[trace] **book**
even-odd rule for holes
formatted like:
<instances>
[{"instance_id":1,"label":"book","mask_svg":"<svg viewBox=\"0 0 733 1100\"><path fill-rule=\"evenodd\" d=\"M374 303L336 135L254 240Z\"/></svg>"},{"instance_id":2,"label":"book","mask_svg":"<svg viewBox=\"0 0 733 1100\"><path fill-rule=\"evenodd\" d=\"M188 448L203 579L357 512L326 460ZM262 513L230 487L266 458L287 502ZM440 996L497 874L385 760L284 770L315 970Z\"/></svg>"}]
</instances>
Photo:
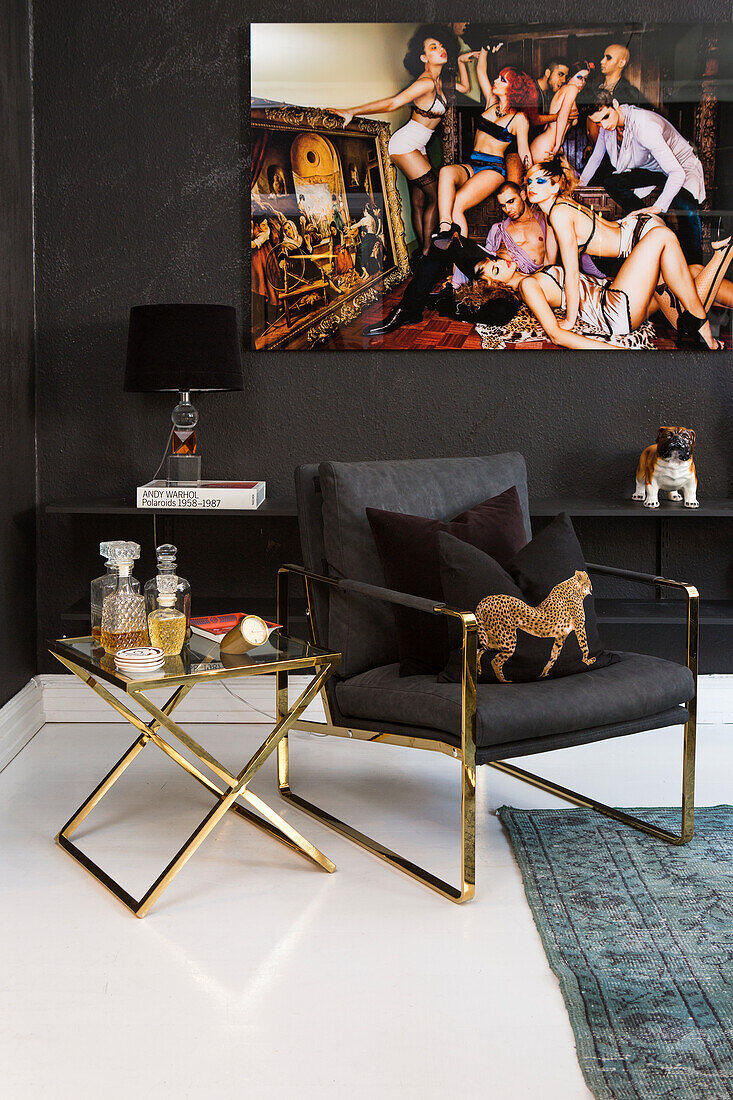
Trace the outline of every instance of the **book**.
<instances>
[{"instance_id":1,"label":"book","mask_svg":"<svg viewBox=\"0 0 733 1100\"><path fill-rule=\"evenodd\" d=\"M255 510L264 502L266 485L265 481L201 481L196 484L169 486L165 480L157 480L137 487L137 508L152 508L214 510L218 509Z\"/></svg>"},{"instance_id":2,"label":"book","mask_svg":"<svg viewBox=\"0 0 733 1100\"><path fill-rule=\"evenodd\" d=\"M204 637L218 641L234 627L245 618L247 613L231 613L219 615L191 617L190 622L191 630ZM279 629L279 624L264 620L270 629Z\"/></svg>"}]
</instances>

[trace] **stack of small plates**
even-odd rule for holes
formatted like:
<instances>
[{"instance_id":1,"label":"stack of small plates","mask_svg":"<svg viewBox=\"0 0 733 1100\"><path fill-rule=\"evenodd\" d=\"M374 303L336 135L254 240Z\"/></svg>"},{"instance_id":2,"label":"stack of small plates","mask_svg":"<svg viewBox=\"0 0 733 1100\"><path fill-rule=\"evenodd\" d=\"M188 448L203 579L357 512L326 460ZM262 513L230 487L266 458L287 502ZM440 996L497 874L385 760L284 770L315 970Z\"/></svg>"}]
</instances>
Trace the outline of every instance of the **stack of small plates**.
<instances>
[{"instance_id":1,"label":"stack of small plates","mask_svg":"<svg viewBox=\"0 0 733 1100\"><path fill-rule=\"evenodd\" d=\"M163 667L164 661L163 649L156 647L136 647L119 650L114 656L116 668L127 674L156 671Z\"/></svg>"}]
</instances>

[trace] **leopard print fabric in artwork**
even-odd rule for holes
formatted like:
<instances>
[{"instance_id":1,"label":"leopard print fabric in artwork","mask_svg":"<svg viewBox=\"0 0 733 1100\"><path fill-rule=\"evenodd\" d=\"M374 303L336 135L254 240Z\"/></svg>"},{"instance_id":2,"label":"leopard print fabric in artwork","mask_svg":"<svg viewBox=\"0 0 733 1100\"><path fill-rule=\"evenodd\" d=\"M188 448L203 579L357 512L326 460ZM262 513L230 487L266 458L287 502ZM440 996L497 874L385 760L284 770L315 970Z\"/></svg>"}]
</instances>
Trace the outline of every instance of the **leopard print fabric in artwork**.
<instances>
[{"instance_id":1,"label":"leopard print fabric in artwork","mask_svg":"<svg viewBox=\"0 0 733 1100\"><path fill-rule=\"evenodd\" d=\"M478 323L475 327L481 339L482 349L503 349L509 343L518 343L548 341L548 337L528 308L524 305L512 319L503 326L490 326ZM609 338L608 342L619 347L632 350L653 350L657 349L656 332L652 322L648 320L627 336ZM585 335L598 337L600 335L581 322L577 322L573 330ZM556 310L557 318L562 318L565 314Z\"/></svg>"},{"instance_id":2,"label":"leopard print fabric in artwork","mask_svg":"<svg viewBox=\"0 0 733 1100\"><path fill-rule=\"evenodd\" d=\"M573 576L555 586L546 598L535 608L515 597L504 595L495 595L484 598L475 609L479 646L477 669L480 674L482 657L489 649L498 651L490 663L499 682L509 682L503 673L503 666L515 652L519 629L538 638L554 638L554 643L550 658L539 678L547 677L558 657L567 637L575 631L582 653L583 664L591 666L597 658L589 656L583 602L593 589L587 572L577 570Z\"/></svg>"}]
</instances>

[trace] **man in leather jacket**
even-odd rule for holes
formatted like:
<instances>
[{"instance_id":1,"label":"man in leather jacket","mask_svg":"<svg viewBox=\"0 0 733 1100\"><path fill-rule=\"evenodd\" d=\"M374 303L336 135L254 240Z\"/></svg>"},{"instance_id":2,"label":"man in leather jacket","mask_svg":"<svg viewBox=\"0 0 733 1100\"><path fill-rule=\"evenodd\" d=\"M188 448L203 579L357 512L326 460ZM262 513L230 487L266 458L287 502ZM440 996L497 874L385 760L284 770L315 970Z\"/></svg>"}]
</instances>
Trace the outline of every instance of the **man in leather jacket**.
<instances>
[{"instance_id":1,"label":"man in leather jacket","mask_svg":"<svg viewBox=\"0 0 733 1100\"><path fill-rule=\"evenodd\" d=\"M471 282L474 278L476 264L490 255L489 251L468 239L457 235L447 249L439 249L432 245L428 253L421 257L400 301L383 320L364 328L363 336L376 337L386 335L405 325L414 324L422 320L425 307L432 306L445 316L472 324L502 325L512 318L520 307L520 302L502 297L490 299L477 307L457 300L450 286L438 295L430 294L438 281L446 278L455 264Z\"/></svg>"}]
</instances>

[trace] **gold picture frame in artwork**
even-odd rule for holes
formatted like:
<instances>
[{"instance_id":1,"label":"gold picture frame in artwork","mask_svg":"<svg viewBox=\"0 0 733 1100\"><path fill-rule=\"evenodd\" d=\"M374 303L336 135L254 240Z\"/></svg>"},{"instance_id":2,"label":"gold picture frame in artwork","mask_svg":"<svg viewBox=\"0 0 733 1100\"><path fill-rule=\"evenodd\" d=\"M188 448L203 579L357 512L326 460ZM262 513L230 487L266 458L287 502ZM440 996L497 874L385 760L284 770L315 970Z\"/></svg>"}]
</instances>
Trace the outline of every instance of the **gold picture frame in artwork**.
<instances>
[{"instance_id":1,"label":"gold picture frame in artwork","mask_svg":"<svg viewBox=\"0 0 733 1100\"><path fill-rule=\"evenodd\" d=\"M387 154L390 126L385 122L356 117L346 128L340 117L319 108L271 106L253 107L251 115L251 200L252 350L311 349L337 329L360 317L365 307L409 276L410 271L401 204L394 168Z\"/></svg>"}]
</instances>

